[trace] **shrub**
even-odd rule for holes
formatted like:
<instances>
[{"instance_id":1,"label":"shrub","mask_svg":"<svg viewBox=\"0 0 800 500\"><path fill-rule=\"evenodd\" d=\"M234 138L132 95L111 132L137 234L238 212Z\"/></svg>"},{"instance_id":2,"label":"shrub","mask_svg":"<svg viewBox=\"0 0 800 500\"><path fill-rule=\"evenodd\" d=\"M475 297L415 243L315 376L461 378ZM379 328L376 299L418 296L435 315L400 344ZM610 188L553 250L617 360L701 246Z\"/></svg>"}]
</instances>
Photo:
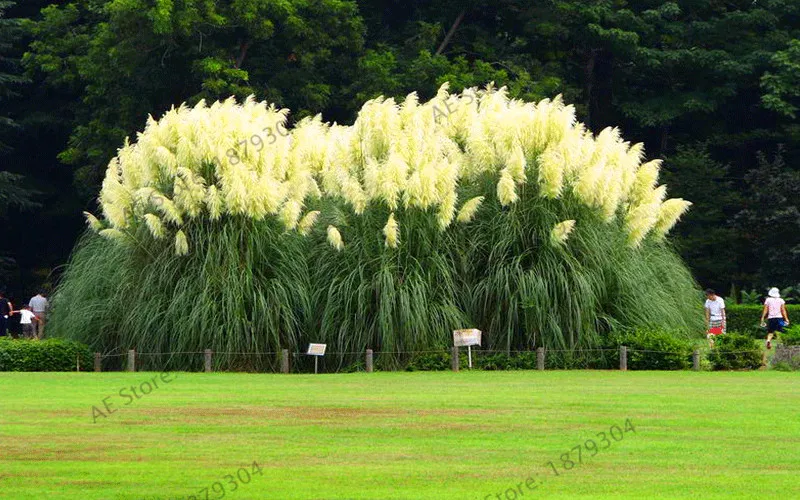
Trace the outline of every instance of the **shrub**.
<instances>
[{"instance_id":1,"label":"shrub","mask_svg":"<svg viewBox=\"0 0 800 500\"><path fill-rule=\"evenodd\" d=\"M576 350L572 351L562 350L557 350L547 351L545 365L546 369L560 369L564 370L575 369L607 369L614 368L619 366L619 353L618 348L606 350ZM603 348L603 346L598 346L598 348Z\"/></svg>"},{"instance_id":2,"label":"shrub","mask_svg":"<svg viewBox=\"0 0 800 500\"><path fill-rule=\"evenodd\" d=\"M716 337L715 346L710 351L709 358L715 370L757 369L761 367L762 361L762 349L760 343L756 340L749 336L740 334L730 333Z\"/></svg>"},{"instance_id":3,"label":"shrub","mask_svg":"<svg viewBox=\"0 0 800 500\"><path fill-rule=\"evenodd\" d=\"M790 363L786 362L781 362L773 364L773 369L777 371L785 372L789 372L793 371L798 368L793 367Z\"/></svg>"},{"instance_id":4,"label":"shrub","mask_svg":"<svg viewBox=\"0 0 800 500\"><path fill-rule=\"evenodd\" d=\"M435 352L424 353L413 356L406 367L406 371L440 371L449 370L451 367L451 360L452 358L449 352L445 351Z\"/></svg>"},{"instance_id":5,"label":"shrub","mask_svg":"<svg viewBox=\"0 0 800 500\"><path fill-rule=\"evenodd\" d=\"M800 346L800 326L794 325L789 328L783 333L779 335L780 341L782 345L789 346Z\"/></svg>"},{"instance_id":6,"label":"shrub","mask_svg":"<svg viewBox=\"0 0 800 500\"><path fill-rule=\"evenodd\" d=\"M617 347L624 345L628 347L628 368L634 370L677 370L688 369L691 364L691 356L695 345L692 341L677 333L658 329L647 329L643 328L609 335L606 341L607 347Z\"/></svg>"},{"instance_id":7,"label":"shrub","mask_svg":"<svg viewBox=\"0 0 800 500\"><path fill-rule=\"evenodd\" d=\"M760 327L760 316L763 306L756 304L743 304L739 305L735 304L726 304L726 308L727 328L728 332L734 332L748 335L753 337L760 338L766 337L766 330Z\"/></svg>"},{"instance_id":8,"label":"shrub","mask_svg":"<svg viewBox=\"0 0 800 500\"><path fill-rule=\"evenodd\" d=\"M90 368L92 360L92 353L88 346L78 342L59 339L50 339L41 341L35 340L20 340L0 339L0 371L74 371L76 367L76 362L79 358L82 369Z\"/></svg>"},{"instance_id":9,"label":"shrub","mask_svg":"<svg viewBox=\"0 0 800 500\"><path fill-rule=\"evenodd\" d=\"M533 370L537 368L537 355L535 351L530 352L506 353L500 353L496 352L483 355L479 355L476 360L476 353L473 352L473 366L479 369L490 371L497 370Z\"/></svg>"}]
</instances>

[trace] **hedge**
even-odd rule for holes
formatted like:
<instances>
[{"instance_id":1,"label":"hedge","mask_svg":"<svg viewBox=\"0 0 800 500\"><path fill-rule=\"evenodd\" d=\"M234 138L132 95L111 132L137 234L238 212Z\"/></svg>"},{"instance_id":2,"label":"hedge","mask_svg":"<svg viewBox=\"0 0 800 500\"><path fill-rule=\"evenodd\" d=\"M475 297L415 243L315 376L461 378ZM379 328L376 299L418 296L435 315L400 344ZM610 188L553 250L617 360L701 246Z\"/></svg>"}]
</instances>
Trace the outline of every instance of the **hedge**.
<instances>
[{"instance_id":1,"label":"hedge","mask_svg":"<svg viewBox=\"0 0 800 500\"><path fill-rule=\"evenodd\" d=\"M709 358L714 370L728 370L757 369L761 367L762 363L762 355L763 351L761 343L749 336L735 333L730 333L716 337L714 345L709 354Z\"/></svg>"},{"instance_id":2,"label":"hedge","mask_svg":"<svg viewBox=\"0 0 800 500\"><path fill-rule=\"evenodd\" d=\"M684 337L678 333L657 329L639 329L634 331L612 334L607 338L606 343L608 347L618 347L624 345L628 347L628 369L635 370L681 370L690 368L692 355L695 346L695 342Z\"/></svg>"},{"instance_id":3,"label":"hedge","mask_svg":"<svg viewBox=\"0 0 800 500\"><path fill-rule=\"evenodd\" d=\"M80 360L81 370L92 370L93 355L89 347L78 342L59 339L35 340L14 340L6 338L0 338L0 371L76 371L76 361Z\"/></svg>"},{"instance_id":4,"label":"hedge","mask_svg":"<svg viewBox=\"0 0 800 500\"><path fill-rule=\"evenodd\" d=\"M682 370L691 368L692 353L696 346L696 342L677 333L659 329L639 329L608 335L597 349L569 351L557 350L547 350L545 365L546 369L615 369L619 367L619 348L622 344L628 347L628 369L633 370ZM483 351L477 347L473 351L473 365L476 370L533 370L537 368L537 356L534 350L523 352L511 352ZM439 371L451 369L451 354L444 350L440 352L422 353L411 357L404 369L410 371ZM460 368L466 368L468 354L462 350L460 357Z\"/></svg>"},{"instance_id":5,"label":"hedge","mask_svg":"<svg viewBox=\"0 0 800 500\"><path fill-rule=\"evenodd\" d=\"M735 332L745 334L755 338L766 338L766 329L759 326L763 306L758 304L744 305L731 304L726 306L727 328L727 332ZM790 321L796 321L800 322L800 305L792 304L786 306Z\"/></svg>"}]
</instances>

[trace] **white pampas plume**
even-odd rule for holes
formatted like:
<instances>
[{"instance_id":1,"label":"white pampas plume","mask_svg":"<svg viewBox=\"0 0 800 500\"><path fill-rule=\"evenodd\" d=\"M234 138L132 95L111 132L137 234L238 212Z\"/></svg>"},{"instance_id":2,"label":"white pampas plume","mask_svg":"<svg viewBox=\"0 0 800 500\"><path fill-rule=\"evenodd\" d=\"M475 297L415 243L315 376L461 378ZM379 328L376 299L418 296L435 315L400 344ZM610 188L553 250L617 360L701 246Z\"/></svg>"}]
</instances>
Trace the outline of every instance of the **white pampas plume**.
<instances>
[{"instance_id":1,"label":"white pampas plume","mask_svg":"<svg viewBox=\"0 0 800 500\"><path fill-rule=\"evenodd\" d=\"M144 215L145 222L152 236L156 239L162 239L165 235L165 229L163 224L158 216L149 213Z\"/></svg>"},{"instance_id":2,"label":"white pampas plume","mask_svg":"<svg viewBox=\"0 0 800 500\"><path fill-rule=\"evenodd\" d=\"M327 229L327 239L329 243L335 250L340 251L344 249L344 244L341 235L339 231L335 226L329 225Z\"/></svg>"},{"instance_id":3,"label":"white pampas plume","mask_svg":"<svg viewBox=\"0 0 800 500\"><path fill-rule=\"evenodd\" d=\"M497 195L499 200L503 206L506 206L517 201L518 200L518 196L516 192L516 187L513 178L507 169L503 169L500 179L497 185Z\"/></svg>"},{"instance_id":4,"label":"white pampas plume","mask_svg":"<svg viewBox=\"0 0 800 500\"><path fill-rule=\"evenodd\" d=\"M97 233L102 230L104 226L103 223L92 214L88 212L84 211L83 214L90 229Z\"/></svg>"},{"instance_id":5,"label":"white pampas plume","mask_svg":"<svg viewBox=\"0 0 800 500\"><path fill-rule=\"evenodd\" d=\"M112 240L122 241L126 241L128 237L124 232L117 229L111 228L103 229L98 232L102 236Z\"/></svg>"},{"instance_id":6,"label":"white pampas plume","mask_svg":"<svg viewBox=\"0 0 800 500\"><path fill-rule=\"evenodd\" d=\"M187 239L185 234L182 230L178 230L175 236L175 251L177 255L182 256L189 254L189 248Z\"/></svg>"},{"instance_id":7,"label":"white pampas plume","mask_svg":"<svg viewBox=\"0 0 800 500\"><path fill-rule=\"evenodd\" d=\"M388 219L386 224L383 229L383 233L385 237L385 246L392 248L397 248L399 240L399 233L398 224L395 218L394 213L391 213Z\"/></svg>"},{"instance_id":8,"label":"white pampas plume","mask_svg":"<svg viewBox=\"0 0 800 500\"><path fill-rule=\"evenodd\" d=\"M310 232L312 227L315 223L321 211L316 211L316 210L307 213L300 221L298 224L298 231L303 235L308 235Z\"/></svg>"},{"instance_id":9,"label":"white pampas plume","mask_svg":"<svg viewBox=\"0 0 800 500\"><path fill-rule=\"evenodd\" d=\"M481 204L484 200L484 196L478 196L472 198L463 204L457 215L457 221L463 223L467 223L471 221Z\"/></svg>"},{"instance_id":10,"label":"white pampas plume","mask_svg":"<svg viewBox=\"0 0 800 500\"><path fill-rule=\"evenodd\" d=\"M682 199L677 198L667 200L661 205L657 221L652 231L656 238L663 238L674 226L683 214L688 210L692 203Z\"/></svg>"},{"instance_id":11,"label":"white pampas plume","mask_svg":"<svg viewBox=\"0 0 800 500\"><path fill-rule=\"evenodd\" d=\"M555 225L551 231L550 239L552 246L560 246L565 244L574 228L576 223L576 220L566 220Z\"/></svg>"}]
</instances>

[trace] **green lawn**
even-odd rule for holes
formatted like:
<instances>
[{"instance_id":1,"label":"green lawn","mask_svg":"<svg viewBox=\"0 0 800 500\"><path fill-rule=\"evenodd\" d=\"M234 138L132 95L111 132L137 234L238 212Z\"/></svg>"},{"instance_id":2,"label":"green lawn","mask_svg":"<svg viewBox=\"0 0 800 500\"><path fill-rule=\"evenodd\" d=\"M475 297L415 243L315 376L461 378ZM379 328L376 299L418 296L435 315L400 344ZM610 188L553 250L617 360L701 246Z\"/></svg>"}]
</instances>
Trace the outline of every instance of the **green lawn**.
<instances>
[{"instance_id":1,"label":"green lawn","mask_svg":"<svg viewBox=\"0 0 800 500\"><path fill-rule=\"evenodd\" d=\"M0 373L0 499L96 499L185 498L222 480L228 499L484 499L517 487L516 498L800 498L800 374L768 372L710 373L709 372L529 372L393 373L318 375L199 374L181 373L129 405L118 390L152 380L156 373ZM583 463L555 475L548 461L561 464L561 455L616 424L623 428L627 418L636 427L620 440L603 443L595 456L582 448ZM245 467L250 470L255 460L263 473L234 488L223 477ZM92 405L101 409L105 396L116 412L93 423ZM536 482L533 492L523 484L529 476ZM567 459L578 461L577 450Z\"/></svg>"}]
</instances>

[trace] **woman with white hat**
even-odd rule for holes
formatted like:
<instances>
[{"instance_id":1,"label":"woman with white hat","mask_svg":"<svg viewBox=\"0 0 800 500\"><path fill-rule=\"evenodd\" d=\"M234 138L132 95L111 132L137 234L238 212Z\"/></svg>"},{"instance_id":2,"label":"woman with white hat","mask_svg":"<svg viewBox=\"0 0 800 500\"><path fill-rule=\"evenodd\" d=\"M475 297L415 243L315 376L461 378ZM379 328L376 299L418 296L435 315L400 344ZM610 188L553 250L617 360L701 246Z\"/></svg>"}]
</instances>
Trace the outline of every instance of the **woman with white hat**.
<instances>
[{"instance_id":1,"label":"woman with white hat","mask_svg":"<svg viewBox=\"0 0 800 500\"><path fill-rule=\"evenodd\" d=\"M771 341L774 335L778 332L784 332L784 327L789 324L788 314L785 305L785 301L780 296L779 288L773 287L768 292L769 297L765 301L761 321L761 326L767 326L767 332L768 332L766 345L767 349L771 349ZM767 323L764 323L764 319L768 316Z\"/></svg>"}]
</instances>

